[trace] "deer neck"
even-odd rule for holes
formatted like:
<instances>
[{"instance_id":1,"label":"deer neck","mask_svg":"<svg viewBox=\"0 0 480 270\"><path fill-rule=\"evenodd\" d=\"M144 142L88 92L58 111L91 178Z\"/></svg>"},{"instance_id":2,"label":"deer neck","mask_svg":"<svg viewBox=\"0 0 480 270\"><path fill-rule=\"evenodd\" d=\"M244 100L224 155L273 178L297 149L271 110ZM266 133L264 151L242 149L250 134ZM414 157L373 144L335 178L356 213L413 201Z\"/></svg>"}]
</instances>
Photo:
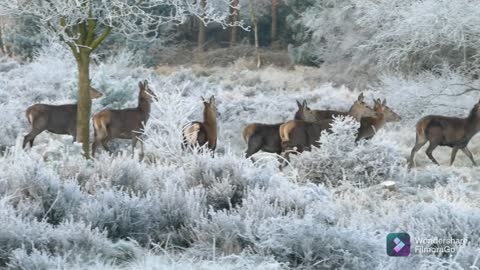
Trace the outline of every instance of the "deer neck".
<instances>
[{"instance_id":1,"label":"deer neck","mask_svg":"<svg viewBox=\"0 0 480 270\"><path fill-rule=\"evenodd\" d=\"M349 109L348 114L350 116L358 121L362 118L362 116L358 110L353 107L355 107L354 105Z\"/></svg>"},{"instance_id":2,"label":"deer neck","mask_svg":"<svg viewBox=\"0 0 480 270\"><path fill-rule=\"evenodd\" d=\"M376 112L377 114L374 121L374 125L377 130L381 128L385 123L385 113L383 112Z\"/></svg>"},{"instance_id":3,"label":"deer neck","mask_svg":"<svg viewBox=\"0 0 480 270\"><path fill-rule=\"evenodd\" d=\"M477 115L475 108L473 108L466 120L466 130L469 135L472 136L479 132L480 130L480 117L478 116Z\"/></svg>"},{"instance_id":4,"label":"deer neck","mask_svg":"<svg viewBox=\"0 0 480 270\"><path fill-rule=\"evenodd\" d=\"M211 129L216 130L217 124L216 115L213 111L208 109L204 109L204 124L207 126Z\"/></svg>"},{"instance_id":5,"label":"deer neck","mask_svg":"<svg viewBox=\"0 0 480 270\"><path fill-rule=\"evenodd\" d=\"M151 109L151 105L149 101L145 98L140 95L139 97L138 106L139 111L142 113L145 123L148 120Z\"/></svg>"}]
</instances>

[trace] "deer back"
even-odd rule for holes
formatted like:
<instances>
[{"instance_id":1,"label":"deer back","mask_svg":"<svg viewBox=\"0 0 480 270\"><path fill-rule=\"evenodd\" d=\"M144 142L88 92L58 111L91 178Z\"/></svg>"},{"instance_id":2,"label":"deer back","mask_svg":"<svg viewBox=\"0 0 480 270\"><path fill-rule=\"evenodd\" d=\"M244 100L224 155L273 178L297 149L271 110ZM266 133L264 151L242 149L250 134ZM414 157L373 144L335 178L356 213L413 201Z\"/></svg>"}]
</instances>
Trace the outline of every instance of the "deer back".
<instances>
[{"instance_id":1,"label":"deer back","mask_svg":"<svg viewBox=\"0 0 480 270\"><path fill-rule=\"evenodd\" d=\"M64 134L75 135L76 131L77 108L77 104L56 105L40 104L36 104L29 107L26 112L27 119L34 129L43 130L47 130L53 133L60 134Z\"/></svg>"}]
</instances>

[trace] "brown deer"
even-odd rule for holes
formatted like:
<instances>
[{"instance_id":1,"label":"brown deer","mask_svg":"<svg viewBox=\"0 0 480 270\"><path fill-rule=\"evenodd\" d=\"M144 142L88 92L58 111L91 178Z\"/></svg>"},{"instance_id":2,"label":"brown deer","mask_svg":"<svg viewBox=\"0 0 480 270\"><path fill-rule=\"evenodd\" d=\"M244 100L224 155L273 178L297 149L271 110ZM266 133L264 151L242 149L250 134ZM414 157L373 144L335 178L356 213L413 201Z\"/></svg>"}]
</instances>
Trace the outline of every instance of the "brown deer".
<instances>
[{"instance_id":1,"label":"brown deer","mask_svg":"<svg viewBox=\"0 0 480 270\"><path fill-rule=\"evenodd\" d=\"M24 149L29 142L31 148L36 137L45 130L57 134L65 134L73 136L73 141L76 141L77 110L77 104L54 105L42 104L35 104L27 108L26 113L27 120L31 126L31 131L24 137L23 144ZM104 95L94 88L90 86L90 95L92 99L99 98Z\"/></svg>"},{"instance_id":2,"label":"brown deer","mask_svg":"<svg viewBox=\"0 0 480 270\"><path fill-rule=\"evenodd\" d=\"M183 132L183 141L182 146L184 149L187 148L202 146L206 144L207 148L213 151L216 149L217 137L217 112L215 99L213 94L207 102L202 96L204 108L203 115L203 122L195 121L190 123L184 127Z\"/></svg>"},{"instance_id":3,"label":"brown deer","mask_svg":"<svg viewBox=\"0 0 480 270\"><path fill-rule=\"evenodd\" d=\"M333 116L351 116L359 121L361 117L366 117L375 116L374 112L364 101L364 96L362 92L357 99L351 107L348 112L337 111L333 110L311 110L308 106L306 101L304 100L302 104L297 100L298 110L295 115L295 120L302 120L306 121L313 122L324 120L328 120L333 121Z\"/></svg>"},{"instance_id":4,"label":"brown deer","mask_svg":"<svg viewBox=\"0 0 480 270\"><path fill-rule=\"evenodd\" d=\"M246 126L243 131L243 137L248 146L246 152L246 158L248 158L254 154L261 150L267 152L279 154L282 152L282 141L279 134L279 128L282 123L274 124L266 124L254 123ZM374 111L364 102L363 92L350 108L349 112L327 111L310 110L305 100L303 103L297 102L298 109L294 116L294 120L300 120L312 122L327 120L332 121L334 115L351 115L356 118L362 117L363 116L374 115Z\"/></svg>"},{"instance_id":5,"label":"brown deer","mask_svg":"<svg viewBox=\"0 0 480 270\"><path fill-rule=\"evenodd\" d=\"M279 135L281 140L282 147L282 151L286 151L292 149L296 147L298 152L309 151L312 145L318 148L319 144L318 141L323 130L329 130L332 122L329 118L315 122L310 122L298 120L292 120L280 125L279 131Z\"/></svg>"},{"instance_id":6,"label":"brown deer","mask_svg":"<svg viewBox=\"0 0 480 270\"><path fill-rule=\"evenodd\" d=\"M448 146L452 148L450 163L451 166L455 160L456 154L459 149L470 159L474 166L477 166L472 154L467 146L472 137L480 131L480 99L474 106L466 118L451 117L436 115L429 115L422 118L416 123L416 141L411 153L409 161L410 166L414 165L414 156L417 151L428 142L430 143L426 151L427 155L433 163L439 165L439 164L433 155L433 150L438 146Z\"/></svg>"},{"instance_id":7,"label":"brown deer","mask_svg":"<svg viewBox=\"0 0 480 270\"><path fill-rule=\"evenodd\" d=\"M383 100L383 102L379 99L374 100L374 110L376 114L374 117L362 117L360 120L360 126L358 130L357 136L355 140L357 143L361 139L370 139L374 136L376 132L384 126L386 122L396 122L401 120L401 117L397 114L389 107L386 104L386 99Z\"/></svg>"},{"instance_id":8,"label":"brown deer","mask_svg":"<svg viewBox=\"0 0 480 270\"><path fill-rule=\"evenodd\" d=\"M143 83L139 82L138 106L134 108L130 108L117 110L111 109L106 109L99 112L93 116L94 136L94 141L92 145L92 156L94 156L99 143L101 143L105 150L110 151L107 145L107 142L115 138L128 139L132 139L132 157L134 156L134 152L138 138L141 134L142 129L149 119L151 108L151 104L156 95L150 88L146 79ZM144 143L140 139L141 149L141 158L144 154Z\"/></svg>"}]
</instances>

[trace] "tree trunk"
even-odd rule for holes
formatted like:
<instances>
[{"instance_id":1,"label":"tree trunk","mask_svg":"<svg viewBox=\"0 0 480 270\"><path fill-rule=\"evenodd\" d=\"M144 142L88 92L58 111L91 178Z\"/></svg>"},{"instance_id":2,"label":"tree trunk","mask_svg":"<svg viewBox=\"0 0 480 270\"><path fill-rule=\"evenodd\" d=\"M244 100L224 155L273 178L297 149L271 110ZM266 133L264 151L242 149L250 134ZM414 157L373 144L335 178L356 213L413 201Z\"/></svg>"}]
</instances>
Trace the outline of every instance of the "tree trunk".
<instances>
[{"instance_id":1,"label":"tree trunk","mask_svg":"<svg viewBox=\"0 0 480 270\"><path fill-rule=\"evenodd\" d=\"M234 25L238 22L239 14L239 9L232 7L238 7L239 3L239 0L234 0L232 1L232 5L230 8L231 24ZM237 41L237 33L238 27L234 26L233 25L230 29L230 46L235 46Z\"/></svg>"},{"instance_id":2,"label":"tree trunk","mask_svg":"<svg viewBox=\"0 0 480 270\"><path fill-rule=\"evenodd\" d=\"M3 35L2 28L3 26L1 22L0 23L0 53L1 51L4 55L6 53L4 49Z\"/></svg>"},{"instance_id":3,"label":"tree trunk","mask_svg":"<svg viewBox=\"0 0 480 270\"><path fill-rule=\"evenodd\" d=\"M261 66L261 61L259 49L259 43L258 26L256 14L253 6L252 0L249 0L250 11L254 28L254 35L255 47L255 51L257 63L257 68L260 68Z\"/></svg>"},{"instance_id":4,"label":"tree trunk","mask_svg":"<svg viewBox=\"0 0 480 270\"><path fill-rule=\"evenodd\" d=\"M89 159L89 124L91 109L91 100L89 88L90 82L89 70L90 58L90 51L86 48L81 48L77 61L79 81L79 90L77 112L77 121L76 140L84 145L82 147L84 152L84 156Z\"/></svg>"},{"instance_id":5,"label":"tree trunk","mask_svg":"<svg viewBox=\"0 0 480 270\"><path fill-rule=\"evenodd\" d=\"M278 0L272 0L271 6L271 10L272 14L271 15L272 19L271 24L271 42L275 41L277 38L277 18L278 4Z\"/></svg>"},{"instance_id":6,"label":"tree trunk","mask_svg":"<svg viewBox=\"0 0 480 270\"><path fill-rule=\"evenodd\" d=\"M205 9L207 4L207 0L200 0L200 5L202 14L201 15L202 20L199 21L198 43L198 47L200 51L204 51L204 49L206 38L206 26L203 20L205 19Z\"/></svg>"}]
</instances>

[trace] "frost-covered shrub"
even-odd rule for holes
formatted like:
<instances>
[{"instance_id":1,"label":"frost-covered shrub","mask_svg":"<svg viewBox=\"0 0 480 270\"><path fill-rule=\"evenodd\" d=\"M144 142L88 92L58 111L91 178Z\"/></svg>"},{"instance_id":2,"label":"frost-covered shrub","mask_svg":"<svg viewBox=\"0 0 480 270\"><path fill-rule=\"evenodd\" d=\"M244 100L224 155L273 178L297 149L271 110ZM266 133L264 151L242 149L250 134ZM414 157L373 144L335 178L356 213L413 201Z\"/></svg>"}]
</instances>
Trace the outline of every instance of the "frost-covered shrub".
<instances>
[{"instance_id":1,"label":"frost-covered shrub","mask_svg":"<svg viewBox=\"0 0 480 270\"><path fill-rule=\"evenodd\" d=\"M416 121L422 116L429 114L435 114L466 117L476 101L478 100L477 92L472 90L480 87L480 80L473 80L459 71L444 66L436 70L422 72L415 75L407 76L403 76L397 73L387 73L379 76L380 83L370 88L385 95L391 107L402 116L403 121Z\"/></svg>"},{"instance_id":2,"label":"frost-covered shrub","mask_svg":"<svg viewBox=\"0 0 480 270\"><path fill-rule=\"evenodd\" d=\"M84 195L74 180L63 181L52 171L46 167L41 160L30 157L21 151L8 152L5 156L0 157L0 193L4 196L12 196L12 202L20 212L28 216L35 217L53 224L58 224L74 215L81 201L85 199Z\"/></svg>"},{"instance_id":3,"label":"frost-covered shrub","mask_svg":"<svg viewBox=\"0 0 480 270\"><path fill-rule=\"evenodd\" d=\"M27 269L38 270L59 269L66 266L67 264L66 260L62 257L58 256L53 256L47 253L40 250L33 249L32 251L28 251L24 249L15 249L9 259L8 267L11 269Z\"/></svg>"},{"instance_id":4,"label":"frost-covered shrub","mask_svg":"<svg viewBox=\"0 0 480 270\"><path fill-rule=\"evenodd\" d=\"M315 148L310 152L303 153L293 162L293 166L297 168L301 177L316 182L326 183L336 185L343 181L350 181L357 184L364 184L369 185L376 184L387 179L396 177L404 168L405 163L405 159L396 147L394 142L382 136L380 131L372 140L368 141L362 140L355 144L355 138L359 123L352 118L348 117L344 119L338 117L332 125L331 133L323 132L319 141L321 144L319 148Z\"/></svg>"},{"instance_id":5,"label":"frost-covered shrub","mask_svg":"<svg viewBox=\"0 0 480 270\"><path fill-rule=\"evenodd\" d=\"M312 269L375 269L378 265L378 257L385 248L379 244L381 240L376 240L373 233L366 233L358 231L352 231L338 227L331 226L320 221L315 217L307 214L304 218L300 219L292 217L286 217L274 218L267 220L259 227L257 235L258 239L256 247L261 249L268 254L273 254L278 261L287 263L293 267Z\"/></svg>"},{"instance_id":6,"label":"frost-covered shrub","mask_svg":"<svg viewBox=\"0 0 480 270\"><path fill-rule=\"evenodd\" d=\"M162 191L150 192L143 196L139 196L121 191L107 190L101 191L89 200L84 202L79 211L79 218L90 224L95 228L106 230L109 236L114 239L125 238L132 238L144 245L152 242L164 245L183 246L188 246L191 239L189 231L194 221L202 217L204 204L204 196L202 191L197 189L185 191L175 183L167 181Z\"/></svg>"},{"instance_id":7,"label":"frost-covered shrub","mask_svg":"<svg viewBox=\"0 0 480 270\"><path fill-rule=\"evenodd\" d=\"M199 186L206 190L207 205L212 207L216 210L221 209L227 209L241 204L243 197L249 184L254 184L254 179L245 177L244 172L252 167L248 160L238 158L226 155L221 157L213 158L208 155L199 155L193 156L193 164L189 164L186 169L187 177L186 182L188 186L193 187Z\"/></svg>"},{"instance_id":8,"label":"frost-covered shrub","mask_svg":"<svg viewBox=\"0 0 480 270\"><path fill-rule=\"evenodd\" d=\"M45 261L45 257L55 255L62 256L64 260L81 260L87 262L92 258L96 258L102 260L110 262L123 262L135 259L138 255L138 249L134 243L121 242L113 243L107 239L105 234L97 230L93 230L87 225L81 222L74 222L68 221L60 224L55 227L43 221L37 221L31 218L18 216L12 208L3 200L1 204L1 214L0 216L2 227L0 231L0 265L4 265L8 263L15 250L22 249L28 254L36 250L43 254L42 262L51 264L51 262ZM16 256L22 256L17 251ZM30 263L24 261L21 263Z\"/></svg>"},{"instance_id":9,"label":"frost-covered shrub","mask_svg":"<svg viewBox=\"0 0 480 270\"><path fill-rule=\"evenodd\" d=\"M480 42L477 37L480 33L480 7L474 2L467 0L459 0L455 1L443 0L409 1L399 0L352 0L356 8L356 22L359 26L372 32L372 36L366 40L364 46L375 58L381 66L414 73L418 71L434 67L445 61L454 66L464 66L468 71L474 66L478 66L478 59Z\"/></svg>"}]
</instances>

